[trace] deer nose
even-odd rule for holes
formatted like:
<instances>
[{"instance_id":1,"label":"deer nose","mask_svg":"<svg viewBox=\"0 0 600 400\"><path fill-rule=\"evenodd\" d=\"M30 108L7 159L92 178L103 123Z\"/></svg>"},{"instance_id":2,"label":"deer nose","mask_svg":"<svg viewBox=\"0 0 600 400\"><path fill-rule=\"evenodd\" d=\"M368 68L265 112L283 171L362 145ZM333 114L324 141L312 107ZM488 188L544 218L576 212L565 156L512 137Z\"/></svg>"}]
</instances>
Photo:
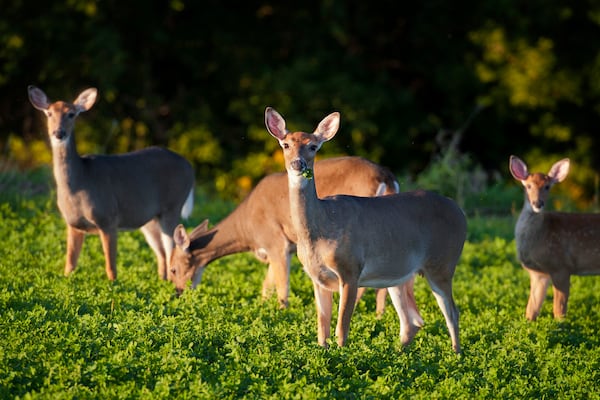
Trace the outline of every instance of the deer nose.
<instances>
[{"instance_id":1,"label":"deer nose","mask_svg":"<svg viewBox=\"0 0 600 400\"><path fill-rule=\"evenodd\" d=\"M58 129L53 132L53 136L60 140L64 138L66 135L66 131L63 129Z\"/></svg>"},{"instance_id":2,"label":"deer nose","mask_svg":"<svg viewBox=\"0 0 600 400\"><path fill-rule=\"evenodd\" d=\"M291 169L295 171L299 171L299 172L303 171L307 168L307 164L305 160L301 158L297 158L293 160L292 160L290 164Z\"/></svg>"},{"instance_id":3,"label":"deer nose","mask_svg":"<svg viewBox=\"0 0 600 400\"><path fill-rule=\"evenodd\" d=\"M544 206L544 201L542 200L535 200L537 201L532 201L531 204L532 207L535 212L538 212L542 210Z\"/></svg>"}]
</instances>

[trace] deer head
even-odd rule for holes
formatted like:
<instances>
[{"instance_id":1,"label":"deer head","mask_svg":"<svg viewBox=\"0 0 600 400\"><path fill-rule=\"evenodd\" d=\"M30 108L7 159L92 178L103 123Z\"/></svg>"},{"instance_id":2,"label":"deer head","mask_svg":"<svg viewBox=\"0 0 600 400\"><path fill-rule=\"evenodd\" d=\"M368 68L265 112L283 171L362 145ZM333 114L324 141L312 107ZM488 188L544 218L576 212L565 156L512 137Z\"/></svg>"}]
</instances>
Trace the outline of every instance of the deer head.
<instances>
[{"instance_id":1,"label":"deer head","mask_svg":"<svg viewBox=\"0 0 600 400\"><path fill-rule=\"evenodd\" d=\"M522 160L515 156L510 156L509 169L514 178L520 181L524 186L526 193L527 203L536 214L542 211L548 198L551 187L555 184L563 181L568 174L570 162L568 158L556 162L551 168L547 175L542 173L536 173L530 174L526 165Z\"/></svg>"},{"instance_id":2,"label":"deer head","mask_svg":"<svg viewBox=\"0 0 600 400\"><path fill-rule=\"evenodd\" d=\"M288 132L284 118L275 110L268 106L265 111L265 122L268 132L279 141L280 146L282 147L287 171L296 173L296 176L301 176L307 179L311 179L313 175L313 170L314 160L317 152L323 143L334 137L339 127L340 115L338 112L331 113L321 121L316 129L312 134L301 132Z\"/></svg>"},{"instance_id":3,"label":"deer head","mask_svg":"<svg viewBox=\"0 0 600 400\"><path fill-rule=\"evenodd\" d=\"M50 103L45 93L40 89L34 86L28 86L28 92L30 101L35 108L45 113L47 118L48 132L52 144L66 142L71 136L74 129L75 120L79 113L89 110L96 101L97 93L97 89L90 88L81 92L73 103L69 103L61 101Z\"/></svg>"}]
</instances>

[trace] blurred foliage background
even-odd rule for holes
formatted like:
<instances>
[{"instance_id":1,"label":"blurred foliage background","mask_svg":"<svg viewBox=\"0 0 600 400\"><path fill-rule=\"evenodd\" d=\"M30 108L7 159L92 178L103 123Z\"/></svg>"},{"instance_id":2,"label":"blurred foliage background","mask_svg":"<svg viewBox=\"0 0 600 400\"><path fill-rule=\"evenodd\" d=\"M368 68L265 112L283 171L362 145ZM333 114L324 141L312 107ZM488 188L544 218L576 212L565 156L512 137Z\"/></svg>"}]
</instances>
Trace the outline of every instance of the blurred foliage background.
<instances>
[{"instance_id":1,"label":"blurred foliage background","mask_svg":"<svg viewBox=\"0 0 600 400\"><path fill-rule=\"evenodd\" d=\"M523 1L488 0L453 2L434 0L420 2L332 0L298 2L205 0L201 1L169 0L165 1L65 0L43 2L0 0L0 165L29 169L51 162L43 116L29 104L26 87L31 83L42 88L52 100L73 100L81 90L94 85L99 89L99 100L93 109L79 117L76 133L80 153L120 153L152 145L168 146L194 163L199 184L210 192L234 199L244 197L260 176L283 169L277 143L266 132L263 121L265 106L273 106L287 119L289 129L311 131L325 115L335 110L342 112L341 132L321 150L323 157L345 154L364 156L392 168L405 188L420 185L458 198L462 204L490 208L506 187L522 202L520 189L508 172L508 158L512 153L526 160L532 169L546 171L554 161L567 156L573 160L570 177L561 186L565 203L577 208L590 208L597 204L600 139L600 1L535 0Z\"/></svg>"}]
</instances>

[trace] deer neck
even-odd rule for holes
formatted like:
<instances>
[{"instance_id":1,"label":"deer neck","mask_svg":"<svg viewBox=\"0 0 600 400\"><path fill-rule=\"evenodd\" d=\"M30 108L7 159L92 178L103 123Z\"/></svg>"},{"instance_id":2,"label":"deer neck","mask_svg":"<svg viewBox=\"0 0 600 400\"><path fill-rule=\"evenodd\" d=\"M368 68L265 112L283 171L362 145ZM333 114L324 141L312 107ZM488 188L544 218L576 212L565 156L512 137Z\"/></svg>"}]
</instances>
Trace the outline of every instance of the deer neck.
<instances>
[{"instance_id":1,"label":"deer neck","mask_svg":"<svg viewBox=\"0 0 600 400\"><path fill-rule=\"evenodd\" d=\"M538 235L536 233L545 220L546 213L543 210L535 213L526 195L525 197L524 204L515 227L515 235L517 242L525 240L530 237L534 238Z\"/></svg>"},{"instance_id":2,"label":"deer neck","mask_svg":"<svg viewBox=\"0 0 600 400\"><path fill-rule=\"evenodd\" d=\"M59 192L68 188L74 188L78 182L82 181L81 176L83 172L82 164L83 162L77 151L73 137L72 135L67 138L65 142L59 143L52 143L53 167L53 171L57 186Z\"/></svg>"},{"instance_id":3,"label":"deer neck","mask_svg":"<svg viewBox=\"0 0 600 400\"><path fill-rule=\"evenodd\" d=\"M299 177L292 174L288 174L289 184L290 210L292 223L297 236L299 246L304 241L310 241L312 237L317 234L316 230L315 221L322 221L323 215L321 207L321 201L317 196L316 188L314 179L308 179L303 177Z\"/></svg>"},{"instance_id":4,"label":"deer neck","mask_svg":"<svg viewBox=\"0 0 600 400\"><path fill-rule=\"evenodd\" d=\"M218 224L207 232L196 238L192 238L191 245L192 252L195 258L199 260L201 265L205 265L219 258L232 254L248 251L252 249L250 237L242 225L243 218L240 218L239 207Z\"/></svg>"}]
</instances>

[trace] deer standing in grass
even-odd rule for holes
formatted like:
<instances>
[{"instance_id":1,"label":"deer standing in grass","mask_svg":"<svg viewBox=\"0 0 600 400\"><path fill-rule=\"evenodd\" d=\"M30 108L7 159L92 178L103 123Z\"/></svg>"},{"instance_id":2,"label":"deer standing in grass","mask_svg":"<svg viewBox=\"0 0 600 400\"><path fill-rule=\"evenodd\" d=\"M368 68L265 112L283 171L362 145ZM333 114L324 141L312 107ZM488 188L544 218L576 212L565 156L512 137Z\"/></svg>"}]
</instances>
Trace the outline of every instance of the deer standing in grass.
<instances>
[{"instance_id":1,"label":"deer standing in grass","mask_svg":"<svg viewBox=\"0 0 600 400\"><path fill-rule=\"evenodd\" d=\"M191 212L193 205L193 192L194 174L191 165L182 157L165 149L154 147L130 153L115 155L98 155L80 156L77 151L74 135L74 124L79 113L89 110L96 101L97 91L94 87L83 91L73 103L58 101L51 104L43 91L33 86L28 87L29 98L34 107L46 115L53 160L53 171L56 183L58 207L67 224L67 249L65 275L69 275L76 267L86 233L99 234L104 252L106 274L111 281L117 278L116 261L118 230L140 228L157 257L159 278L167 279L167 264L173 248L172 233L179 221L180 215L187 217Z\"/></svg>"},{"instance_id":2,"label":"deer standing in grass","mask_svg":"<svg viewBox=\"0 0 600 400\"><path fill-rule=\"evenodd\" d=\"M171 278L175 284L177 292L181 294L191 279L193 288L198 285L205 267L211 262L221 257L239 252L252 251L259 260L269 264L267 274L263 284L262 294L265 299L275 286L280 307L284 308L288 306L290 257L296 249L296 236L291 223L286 173L277 173L269 175L262 179L238 207L218 224L209 230L208 221L204 221L188 235L183 225L179 225L174 232L175 247L171 260ZM318 178L317 191L320 197L343 193L361 196L377 196L398 193L399 186L392 173L387 169L360 157L341 157L315 162L315 174ZM385 306L386 290L382 289L377 292L377 314L382 315Z\"/></svg>"},{"instance_id":3,"label":"deer standing in grass","mask_svg":"<svg viewBox=\"0 0 600 400\"><path fill-rule=\"evenodd\" d=\"M288 178L291 220L297 236L297 254L313 283L316 302L319 345L326 346L329 337L333 302L332 291L340 291L338 320L335 332L339 347L346 343L358 287L387 288L400 320L400 336L402 345L408 345L423 324L411 292L412 286L404 285L420 271L426 277L445 318L454 351L460 353L459 332L459 313L452 296L452 280L466 237L466 219L464 213L452 200L430 192L416 191L380 197L335 196L323 199L318 198L312 172L315 155L322 144L335 136L339 126L339 113L333 113L323 119L313 133L287 132L284 118L269 106L264 113L268 132L277 139L282 147Z\"/></svg>"},{"instance_id":4,"label":"deer standing in grass","mask_svg":"<svg viewBox=\"0 0 600 400\"><path fill-rule=\"evenodd\" d=\"M547 175L542 173L529 173L527 165L518 157L510 156L509 169L514 178L523 184L525 191L525 202L515 228L515 233L518 259L530 275L530 294L526 310L526 318L533 321L538 317L550 283L553 285L553 313L555 318L560 319L566 316L571 275L593 275L600 274L600 214L553 212L544 211L551 187L565 179L569 171L570 161L566 159L560 160L553 165Z\"/></svg>"}]
</instances>

